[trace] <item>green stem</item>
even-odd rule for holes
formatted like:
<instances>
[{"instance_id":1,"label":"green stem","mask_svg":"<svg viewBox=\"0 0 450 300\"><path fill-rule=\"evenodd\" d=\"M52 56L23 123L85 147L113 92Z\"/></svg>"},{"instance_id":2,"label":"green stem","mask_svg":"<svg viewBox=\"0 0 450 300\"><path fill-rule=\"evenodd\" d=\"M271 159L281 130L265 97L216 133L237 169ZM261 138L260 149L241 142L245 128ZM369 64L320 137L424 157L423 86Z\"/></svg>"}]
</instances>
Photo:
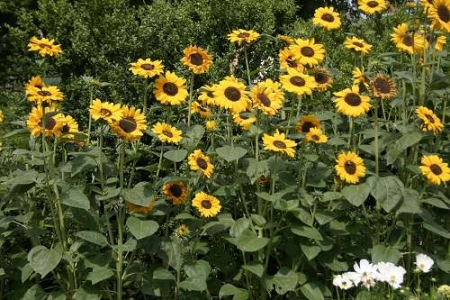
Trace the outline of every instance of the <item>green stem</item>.
<instances>
[{"instance_id":1,"label":"green stem","mask_svg":"<svg viewBox=\"0 0 450 300\"><path fill-rule=\"evenodd\" d=\"M116 272L117 294L117 300L122 300L123 294L123 266L124 262L123 243L124 217L124 205L119 204L117 210L116 209L118 234L117 247ZM124 176L125 154L125 141L122 141L120 149L119 166L119 180L120 188L123 189L124 187Z\"/></svg>"},{"instance_id":2,"label":"green stem","mask_svg":"<svg viewBox=\"0 0 450 300\"><path fill-rule=\"evenodd\" d=\"M159 157L158 165L156 174L156 178L160 177L159 176L162 165L163 155L163 149L164 149L163 145L161 145L161 149Z\"/></svg>"},{"instance_id":3,"label":"green stem","mask_svg":"<svg viewBox=\"0 0 450 300\"><path fill-rule=\"evenodd\" d=\"M91 133L92 121L92 115L93 114L89 113L88 126L88 130L87 135L86 144L89 145ZM89 88L90 106L91 108L93 101L92 97L93 97L92 89L90 86Z\"/></svg>"},{"instance_id":4,"label":"green stem","mask_svg":"<svg viewBox=\"0 0 450 300\"><path fill-rule=\"evenodd\" d=\"M378 100L374 105L374 123L375 131L374 142L375 166L375 172L378 177L379 174L379 148L378 133L379 129L378 116Z\"/></svg>"},{"instance_id":5,"label":"green stem","mask_svg":"<svg viewBox=\"0 0 450 300\"><path fill-rule=\"evenodd\" d=\"M354 138L354 122L353 117L349 117L349 130L350 138L349 136L348 146L350 150L355 151Z\"/></svg>"},{"instance_id":6,"label":"green stem","mask_svg":"<svg viewBox=\"0 0 450 300\"><path fill-rule=\"evenodd\" d=\"M149 85L151 84L148 84L148 86L144 80L143 87L144 85L143 102L143 114L146 115L147 109L147 99L148 91L150 87Z\"/></svg>"},{"instance_id":7,"label":"green stem","mask_svg":"<svg viewBox=\"0 0 450 300\"><path fill-rule=\"evenodd\" d=\"M248 84L250 88L252 85L252 83L250 75L250 70L249 66L247 50L247 46L244 46L244 53L246 69Z\"/></svg>"},{"instance_id":8,"label":"green stem","mask_svg":"<svg viewBox=\"0 0 450 300\"><path fill-rule=\"evenodd\" d=\"M190 83L189 91L188 108L188 127L192 126L191 125L191 107L193 96L193 91L195 75L196 74L192 73Z\"/></svg>"}]
</instances>

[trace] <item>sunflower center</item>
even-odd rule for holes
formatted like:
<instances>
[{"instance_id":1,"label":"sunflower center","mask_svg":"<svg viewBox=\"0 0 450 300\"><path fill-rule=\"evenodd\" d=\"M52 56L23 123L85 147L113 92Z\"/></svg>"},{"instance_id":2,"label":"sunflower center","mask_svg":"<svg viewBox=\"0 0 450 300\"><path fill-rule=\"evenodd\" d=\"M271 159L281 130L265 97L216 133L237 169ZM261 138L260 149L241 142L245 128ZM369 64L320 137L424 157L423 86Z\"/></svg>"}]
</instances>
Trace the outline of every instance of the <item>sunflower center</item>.
<instances>
[{"instance_id":1,"label":"sunflower center","mask_svg":"<svg viewBox=\"0 0 450 300\"><path fill-rule=\"evenodd\" d=\"M389 94L391 91L391 87L388 81L382 78L377 78L374 82L374 86L377 91L384 94Z\"/></svg>"},{"instance_id":2,"label":"sunflower center","mask_svg":"<svg viewBox=\"0 0 450 300\"><path fill-rule=\"evenodd\" d=\"M327 22L328 22L332 23L334 20L334 19L333 15L329 14L330 13L326 13L322 15L321 19Z\"/></svg>"},{"instance_id":3,"label":"sunflower center","mask_svg":"<svg viewBox=\"0 0 450 300\"><path fill-rule=\"evenodd\" d=\"M242 32L238 34L238 38L244 39L249 37L250 35L250 34L246 32Z\"/></svg>"},{"instance_id":4,"label":"sunflower center","mask_svg":"<svg viewBox=\"0 0 450 300\"><path fill-rule=\"evenodd\" d=\"M61 133L65 134L70 132L70 126L68 126L67 124L63 126L61 130Z\"/></svg>"},{"instance_id":5,"label":"sunflower center","mask_svg":"<svg viewBox=\"0 0 450 300\"><path fill-rule=\"evenodd\" d=\"M124 131L127 133L130 133L136 130L137 129L137 125L136 121L132 118L128 117L129 118L124 118L119 121L119 127Z\"/></svg>"},{"instance_id":6,"label":"sunflower center","mask_svg":"<svg viewBox=\"0 0 450 300\"><path fill-rule=\"evenodd\" d=\"M324 84L328 82L328 76L324 73L318 72L314 74L315 81L320 84Z\"/></svg>"},{"instance_id":7,"label":"sunflower center","mask_svg":"<svg viewBox=\"0 0 450 300\"><path fill-rule=\"evenodd\" d=\"M347 104L351 106L358 106L362 103L361 98L358 94L354 93L350 93L346 95L344 99Z\"/></svg>"},{"instance_id":8,"label":"sunflower center","mask_svg":"<svg viewBox=\"0 0 450 300\"><path fill-rule=\"evenodd\" d=\"M152 64L143 64L142 63L141 68L147 71L150 71L154 69L154 65Z\"/></svg>"},{"instance_id":9,"label":"sunflower center","mask_svg":"<svg viewBox=\"0 0 450 300\"><path fill-rule=\"evenodd\" d=\"M374 8L380 5L379 4L377 1L369 1L368 3L367 1L367 4L370 8Z\"/></svg>"},{"instance_id":10,"label":"sunflower center","mask_svg":"<svg viewBox=\"0 0 450 300\"><path fill-rule=\"evenodd\" d=\"M286 58L286 63L287 63L289 67L294 68L298 67L297 66L297 62L292 58L288 58L287 60Z\"/></svg>"},{"instance_id":11,"label":"sunflower center","mask_svg":"<svg viewBox=\"0 0 450 300\"><path fill-rule=\"evenodd\" d=\"M406 46L411 47L413 44L413 39L411 35L409 34L405 34L403 37L402 41Z\"/></svg>"},{"instance_id":12,"label":"sunflower center","mask_svg":"<svg viewBox=\"0 0 450 300\"><path fill-rule=\"evenodd\" d=\"M233 87L227 87L224 93L228 100L235 102L241 99L241 93L237 88Z\"/></svg>"},{"instance_id":13,"label":"sunflower center","mask_svg":"<svg viewBox=\"0 0 450 300\"><path fill-rule=\"evenodd\" d=\"M45 91L41 90L36 93L39 95L45 97L51 96L52 94L51 92L47 91Z\"/></svg>"},{"instance_id":14,"label":"sunflower center","mask_svg":"<svg viewBox=\"0 0 450 300\"><path fill-rule=\"evenodd\" d=\"M210 201L208 200L202 200L201 202L201 206L205 209L211 209L212 205Z\"/></svg>"},{"instance_id":15,"label":"sunflower center","mask_svg":"<svg viewBox=\"0 0 450 300\"><path fill-rule=\"evenodd\" d=\"M353 45L360 48L363 48L364 46L362 43L355 41L354 40Z\"/></svg>"},{"instance_id":16,"label":"sunflower center","mask_svg":"<svg viewBox=\"0 0 450 300\"><path fill-rule=\"evenodd\" d=\"M434 117L432 115L426 114L425 115L425 116L428 120L430 123L435 123Z\"/></svg>"},{"instance_id":17,"label":"sunflower center","mask_svg":"<svg viewBox=\"0 0 450 300\"><path fill-rule=\"evenodd\" d=\"M45 48L50 49L52 48L52 46L44 43L39 43L38 46L43 49Z\"/></svg>"},{"instance_id":18,"label":"sunflower center","mask_svg":"<svg viewBox=\"0 0 450 300\"><path fill-rule=\"evenodd\" d=\"M177 184L172 184L174 185L171 185L169 189L171 193L173 196L178 198L179 197L182 195L182 190L181 186Z\"/></svg>"},{"instance_id":19,"label":"sunflower center","mask_svg":"<svg viewBox=\"0 0 450 300\"><path fill-rule=\"evenodd\" d=\"M285 149L287 148L285 143L281 141L275 141L274 140L273 145L279 149Z\"/></svg>"},{"instance_id":20,"label":"sunflower center","mask_svg":"<svg viewBox=\"0 0 450 300\"><path fill-rule=\"evenodd\" d=\"M210 98L213 98L214 96L214 92L212 91L208 91L210 90L206 91L206 95Z\"/></svg>"},{"instance_id":21,"label":"sunflower center","mask_svg":"<svg viewBox=\"0 0 450 300\"><path fill-rule=\"evenodd\" d=\"M270 99L265 94L261 93L257 95L257 97L261 102L264 106L269 107L270 107L271 103Z\"/></svg>"},{"instance_id":22,"label":"sunflower center","mask_svg":"<svg viewBox=\"0 0 450 300\"><path fill-rule=\"evenodd\" d=\"M302 77L298 76L294 76L290 78L290 83L296 86L300 86L299 87L305 86L305 81Z\"/></svg>"},{"instance_id":23,"label":"sunflower center","mask_svg":"<svg viewBox=\"0 0 450 300\"><path fill-rule=\"evenodd\" d=\"M432 174L438 175L442 174L442 170L440 166L436 164L432 164L431 166L430 164L430 170L434 173Z\"/></svg>"},{"instance_id":24,"label":"sunflower center","mask_svg":"<svg viewBox=\"0 0 450 300\"><path fill-rule=\"evenodd\" d=\"M312 139L315 141L319 141L320 139L320 137L318 135L314 134L313 136L312 134Z\"/></svg>"},{"instance_id":25,"label":"sunflower center","mask_svg":"<svg viewBox=\"0 0 450 300\"><path fill-rule=\"evenodd\" d=\"M309 57L313 57L315 53L313 49L311 47L307 46L303 47L302 47L300 51L303 56Z\"/></svg>"},{"instance_id":26,"label":"sunflower center","mask_svg":"<svg viewBox=\"0 0 450 300\"><path fill-rule=\"evenodd\" d=\"M45 129L50 130L52 130L56 124L56 120L52 117L47 119L45 125Z\"/></svg>"},{"instance_id":27,"label":"sunflower center","mask_svg":"<svg viewBox=\"0 0 450 300\"><path fill-rule=\"evenodd\" d=\"M344 168L347 173L351 175L355 174L356 172L356 164L352 161L346 161L344 165Z\"/></svg>"},{"instance_id":28,"label":"sunflower center","mask_svg":"<svg viewBox=\"0 0 450 300\"><path fill-rule=\"evenodd\" d=\"M450 11L448 7L444 4L441 4L437 9L437 13L439 17L440 20L446 23L450 21Z\"/></svg>"},{"instance_id":29,"label":"sunflower center","mask_svg":"<svg viewBox=\"0 0 450 300\"><path fill-rule=\"evenodd\" d=\"M313 128L316 126L311 122L306 122L302 124L301 129L302 132L305 133L309 132L311 128Z\"/></svg>"},{"instance_id":30,"label":"sunflower center","mask_svg":"<svg viewBox=\"0 0 450 300\"><path fill-rule=\"evenodd\" d=\"M198 53L194 53L190 55L190 61L193 65L200 66L203 64L203 57Z\"/></svg>"},{"instance_id":31,"label":"sunflower center","mask_svg":"<svg viewBox=\"0 0 450 300\"><path fill-rule=\"evenodd\" d=\"M208 166L208 163L202 158L197 158L196 162L199 167L204 170L206 170Z\"/></svg>"},{"instance_id":32,"label":"sunflower center","mask_svg":"<svg viewBox=\"0 0 450 300\"><path fill-rule=\"evenodd\" d=\"M163 86L163 90L167 95L172 96L176 95L178 93L178 89L177 85L171 82L166 82Z\"/></svg>"},{"instance_id":33,"label":"sunflower center","mask_svg":"<svg viewBox=\"0 0 450 300\"><path fill-rule=\"evenodd\" d=\"M173 133L169 130L165 129L161 131L163 132L162 133L166 136L170 138L174 137L173 136Z\"/></svg>"},{"instance_id":34,"label":"sunflower center","mask_svg":"<svg viewBox=\"0 0 450 300\"><path fill-rule=\"evenodd\" d=\"M110 110L103 108L100 109L100 114L104 117L108 117L112 115L112 112Z\"/></svg>"}]
</instances>

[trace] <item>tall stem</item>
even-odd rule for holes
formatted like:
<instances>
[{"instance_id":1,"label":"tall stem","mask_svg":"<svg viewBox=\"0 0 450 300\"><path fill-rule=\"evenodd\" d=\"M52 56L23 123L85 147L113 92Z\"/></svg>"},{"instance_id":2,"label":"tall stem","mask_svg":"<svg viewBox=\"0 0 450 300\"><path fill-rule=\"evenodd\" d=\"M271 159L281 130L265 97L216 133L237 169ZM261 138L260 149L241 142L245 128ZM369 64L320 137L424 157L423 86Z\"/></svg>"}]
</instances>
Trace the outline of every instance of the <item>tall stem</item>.
<instances>
[{"instance_id":1,"label":"tall stem","mask_svg":"<svg viewBox=\"0 0 450 300\"><path fill-rule=\"evenodd\" d=\"M252 84L252 83L250 75L250 70L249 66L247 50L247 46L244 46L244 53L246 69L248 84L250 88Z\"/></svg>"},{"instance_id":2,"label":"tall stem","mask_svg":"<svg viewBox=\"0 0 450 300\"><path fill-rule=\"evenodd\" d=\"M193 95L193 91L194 83L195 74L193 73L192 72L190 83L189 91L188 108L188 127L192 126L191 125L191 107Z\"/></svg>"},{"instance_id":3,"label":"tall stem","mask_svg":"<svg viewBox=\"0 0 450 300\"><path fill-rule=\"evenodd\" d=\"M124 218L124 205L119 203L116 211L117 219L118 235L117 248L116 271L117 293L117 300L122 300L123 294L123 265L124 261L123 248L123 240ZM123 189L124 187L124 176L125 154L125 141L122 141L120 149L119 166L119 180L120 188Z\"/></svg>"},{"instance_id":4,"label":"tall stem","mask_svg":"<svg viewBox=\"0 0 450 300\"><path fill-rule=\"evenodd\" d=\"M374 105L374 120L375 132L374 143L375 167L375 172L378 177L379 174L379 148L378 133L379 129L378 116L378 100Z\"/></svg>"}]
</instances>

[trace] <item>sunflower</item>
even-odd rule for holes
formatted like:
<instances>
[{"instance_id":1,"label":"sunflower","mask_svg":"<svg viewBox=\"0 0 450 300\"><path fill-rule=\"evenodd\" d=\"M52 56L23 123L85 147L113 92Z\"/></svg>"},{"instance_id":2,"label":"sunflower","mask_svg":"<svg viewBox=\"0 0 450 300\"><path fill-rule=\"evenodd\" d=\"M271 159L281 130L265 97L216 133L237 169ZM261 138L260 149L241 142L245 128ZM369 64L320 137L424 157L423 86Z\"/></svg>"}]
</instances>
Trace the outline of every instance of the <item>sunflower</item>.
<instances>
[{"instance_id":1,"label":"sunflower","mask_svg":"<svg viewBox=\"0 0 450 300\"><path fill-rule=\"evenodd\" d=\"M188 95L186 84L186 80L169 71L167 71L164 76L161 75L155 82L154 88L154 92L156 99L160 102L165 105L179 105L184 102Z\"/></svg>"},{"instance_id":2,"label":"sunflower","mask_svg":"<svg viewBox=\"0 0 450 300\"><path fill-rule=\"evenodd\" d=\"M113 132L123 140L131 141L139 139L143 136L143 131L147 129L146 119L145 115L140 110L133 107L124 106L122 109L122 115L118 120L113 120L111 125Z\"/></svg>"},{"instance_id":3,"label":"sunflower","mask_svg":"<svg viewBox=\"0 0 450 300\"><path fill-rule=\"evenodd\" d=\"M248 95L245 84L239 81L233 76L227 76L224 80L220 81L215 91L214 90L214 95L216 100L216 104L225 109L230 109L234 113L239 113L246 110L250 107L251 102Z\"/></svg>"},{"instance_id":4,"label":"sunflower","mask_svg":"<svg viewBox=\"0 0 450 300\"><path fill-rule=\"evenodd\" d=\"M115 104L108 102L102 102L100 99L96 98L97 99L93 100L91 105L90 106L89 110L91 115L94 120L104 120L108 122L108 123L112 123L115 120L119 120L122 116L122 109L121 104Z\"/></svg>"},{"instance_id":5,"label":"sunflower","mask_svg":"<svg viewBox=\"0 0 450 300\"><path fill-rule=\"evenodd\" d=\"M28 95L35 92L37 88L38 90L42 89L45 85L45 84L42 79L38 74L37 76L33 76L27 83L25 86L26 93L27 97Z\"/></svg>"},{"instance_id":6,"label":"sunflower","mask_svg":"<svg viewBox=\"0 0 450 300\"><path fill-rule=\"evenodd\" d=\"M261 82L254 86L251 92L252 98L253 107L261 110L264 114L268 116L272 116L276 114L282 107L284 99L284 94L281 88L281 84L277 82L272 81L271 79L268 79L263 82Z\"/></svg>"},{"instance_id":7,"label":"sunflower","mask_svg":"<svg viewBox=\"0 0 450 300\"><path fill-rule=\"evenodd\" d=\"M450 0L434 0L431 6L429 6L427 12L427 16L431 19L433 28L439 30L449 33L450 31Z\"/></svg>"},{"instance_id":8,"label":"sunflower","mask_svg":"<svg viewBox=\"0 0 450 300\"><path fill-rule=\"evenodd\" d=\"M304 115L297 124L296 127L298 132L303 134L307 133L313 128L315 128L320 129L321 123L320 125L320 120L316 117L312 115Z\"/></svg>"},{"instance_id":9,"label":"sunflower","mask_svg":"<svg viewBox=\"0 0 450 300\"><path fill-rule=\"evenodd\" d=\"M243 111L245 112L237 113L233 114L233 121L238 125L244 130L249 130L251 125L256 122L257 119L252 113Z\"/></svg>"},{"instance_id":10,"label":"sunflower","mask_svg":"<svg viewBox=\"0 0 450 300\"><path fill-rule=\"evenodd\" d=\"M422 126L421 127L423 131L431 131L435 134L442 131L443 129L443 125L440 119L435 115L433 111L423 106L419 106L415 111L417 115L423 122Z\"/></svg>"},{"instance_id":11,"label":"sunflower","mask_svg":"<svg viewBox=\"0 0 450 300\"><path fill-rule=\"evenodd\" d=\"M79 129L78 124L75 119L71 116L69 115L65 115L61 114L58 119L54 129L54 134L57 138L61 139L62 138L68 140L74 140L75 138L75 134L79 133Z\"/></svg>"},{"instance_id":12,"label":"sunflower","mask_svg":"<svg viewBox=\"0 0 450 300\"><path fill-rule=\"evenodd\" d=\"M288 74L284 75L281 75L279 80L282 84L284 90L295 93L299 96L306 94L311 96L313 89L317 88L317 84L313 76L301 73L294 69L291 68L287 70Z\"/></svg>"},{"instance_id":13,"label":"sunflower","mask_svg":"<svg viewBox=\"0 0 450 300\"><path fill-rule=\"evenodd\" d=\"M184 56L180 61L191 70L195 74L200 74L208 72L209 69L212 63L212 58L203 48L195 46L189 46L183 50Z\"/></svg>"},{"instance_id":14,"label":"sunflower","mask_svg":"<svg viewBox=\"0 0 450 300\"><path fill-rule=\"evenodd\" d=\"M252 30L248 30L238 29L227 35L230 42L236 42L239 46L247 44L257 40L260 36L260 34Z\"/></svg>"},{"instance_id":15,"label":"sunflower","mask_svg":"<svg viewBox=\"0 0 450 300\"><path fill-rule=\"evenodd\" d=\"M443 50L446 43L446 36L440 35L435 38L434 45L434 49L439 52Z\"/></svg>"},{"instance_id":16,"label":"sunflower","mask_svg":"<svg viewBox=\"0 0 450 300\"><path fill-rule=\"evenodd\" d=\"M352 72L353 84L353 85L357 85L362 84L367 88L369 87L370 80L359 67L355 67Z\"/></svg>"},{"instance_id":17,"label":"sunflower","mask_svg":"<svg viewBox=\"0 0 450 300\"><path fill-rule=\"evenodd\" d=\"M289 47L294 53L295 57L299 60L300 64L304 65L308 65L311 67L320 63L324 59L325 55L325 50L323 44L316 44L314 38L308 40L300 39L296 39L294 44L290 45Z\"/></svg>"},{"instance_id":18,"label":"sunflower","mask_svg":"<svg viewBox=\"0 0 450 300\"><path fill-rule=\"evenodd\" d=\"M436 155L424 155L421 160L422 166L419 167L423 174L427 179L429 184L439 185L450 180L450 169L447 163L444 163L440 157Z\"/></svg>"},{"instance_id":19,"label":"sunflower","mask_svg":"<svg viewBox=\"0 0 450 300\"><path fill-rule=\"evenodd\" d=\"M305 137L306 141L311 142L318 144L325 143L328 141L328 137L324 134L323 134L322 130L316 127L312 127L306 135Z\"/></svg>"},{"instance_id":20,"label":"sunflower","mask_svg":"<svg viewBox=\"0 0 450 300\"><path fill-rule=\"evenodd\" d=\"M433 0L420 0L420 2L425 9L426 11L429 7L433 6Z\"/></svg>"},{"instance_id":21,"label":"sunflower","mask_svg":"<svg viewBox=\"0 0 450 300\"><path fill-rule=\"evenodd\" d=\"M293 68L302 73L304 72L305 67L301 64L299 59L298 58L297 59L295 54L290 48L286 47L282 49L281 49L279 53L279 57L280 69L286 69Z\"/></svg>"},{"instance_id":22,"label":"sunflower","mask_svg":"<svg viewBox=\"0 0 450 300\"><path fill-rule=\"evenodd\" d=\"M397 90L394 82L392 78L386 75L382 74L377 74L371 81L370 83L371 89L370 89L374 97L384 99L389 99L395 97L397 93Z\"/></svg>"},{"instance_id":23,"label":"sunflower","mask_svg":"<svg viewBox=\"0 0 450 300\"><path fill-rule=\"evenodd\" d=\"M215 105L215 101L214 92L216 89L218 85L217 84L211 85L213 86L207 85L203 86L200 90L200 93L198 97L198 100L203 101L201 102L205 105Z\"/></svg>"},{"instance_id":24,"label":"sunflower","mask_svg":"<svg viewBox=\"0 0 450 300\"><path fill-rule=\"evenodd\" d=\"M364 54L369 54L371 50L372 46L364 41L365 40L355 37L346 37L346 38L343 44L345 48L350 49L356 52L360 52Z\"/></svg>"},{"instance_id":25,"label":"sunflower","mask_svg":"<svg viewBox=\"0 0 450 300\"><path fill-rule=\"evenodd\" d=\"M352 117L357 117L365 114L371 108L370 99L368 96L362 95L359 92L359 86L354 85L350 88L348 88L339 92L335 92L334 95L338 98L334 100L336 105L337 111L345 115Z\"/></svg>"},{"instance_id":26,"label":"sunflower","mask_svg":"<svg viewBox=\"0 0 450 300\"><path fill-rule=\"evenodd\" d=\"M5 117L2 110L0 110L0 123L2 123L3 122Z\"/></svg>"},{"instance_id":27,"label":"sunflower","mask_svg":"<svg viewBox=\"0 0 450 300\"><path fill-rule=\"evenodd\" d=\"M43 124L43 119L45 114L45 136L49 136L53 135L55 128L57 128L57 123L59 119L60 115L56 110L56 106L44 107L38 105L37 107L33 107L31 112L26 122L27 126L30 131L32 136L36 137L41 135L44 131Z\"/></svg>"},{"instance_id":28,"label":"sunflower","mask_svg":"<svg viewBox=\"0 0 450 300\"><path fill-rule=\"evenodd\" d=\"M286 43L289 45L294 44L295 42L293 38L285 35L278 34L277 37L277 38Z\"/></svg>"},{"instance_id":29,"label":"sunflower","mask_svg":"<svg viewBox=\"0 0 450 300\"><path fill-rule=\"evenodd\" d=\"M177 228L176 233L176 235L179 237L184 237L188 235L189 235L190 231L188 227L184 224L182 224Z\"/></svg>"},{"instance_id":30,"label":"sunflower","mask_svg":"<svg viewBox=\"0 0 450 300\"><path fill-rule=\"evenodd\" d=\"M27 96L28 100L34 102L38 105L45 103L51 104L54 101L62 101L64 96L57 86L44 86L40 88L33 86L29 86L28 91L27 89L28 94Z\"/></svg>"},{"instance_id":31,"label":"sunflower","mask_svg":"<svg viewBox=\"0 0 450 300\"><path fill-rule=\"evenodd\" d=\"M135 75L140 76L146 78L152 78L161 74L162 74L164 67L161 60L157 60L153 61L149 58L145 59L139 58L137 62L131 63L130 62L131 67L128 69Z\"/></svg>"},{"instance_id":32,"label":"sunflower","mask_svg":"<svg viewBox=\"0 0 450 300\"><path fill-rule=\"evenodd\" d=\"M384 0L358 0L358 8L365 13L369 15L381 12L387 9L387 2Z\"/></svg>"},{"instance_id":33,"label":"sunflower","mask_svg":"<svg viewBox=\"0 0 450 300\"><path fill-rule=\"evenodd\" d=\"M286 138L284 133L279 133L278 129L277 129L273 136L266 134L264 134L262 140L263 138L264 149L270 151L285 153L287 155L291 157L295 157L295 146L298 144L291 140Z\"/></svg>"},{"instance_id":34,"label":"sunflower","mask_svg":"<svg viewBox=\"0 0 450 300\"><path fill-rule=\"evenodd\" d=\"M160 140L164 143L170 143L178 145L181 142L182 138L182 131L166 123L163 123L159 122L152 126L152 132L157 135Z\"/></svg>"},{"instance_id":35,"label":"sunflower","mask_svg":"<svg viewBox=\"0 0 450 300\"><path fill-rule=\"evenodd\" d=\"M341 21L338 13L334 11L334 7L320 7L315 10L314 16L312 21L314 25L316 25L322 27L326 30L330 30L337 29L341 27Z\"/></svg>"},{"instance_id":36,"label":"sunflower","mask_svg":"<svg viewBox=\"0 0 450 300\"><path fill-rule=\"evenodd\" d=\"M213 217L217 215L220 211L222 207L219 200L215 197L211 195L209 195L203 192L198 192L200 193L197 193L192 201L192 206L196 208L202 217Z\"/></svg>"},{"instance_id":37,"label":"sunflower","mask_svg":"<svg viewBox=\"0 0 450 300\"><path fill-rule=\"evenodd\" d=\"M422 33L411 33L407 23L402 23L394 28L394 33L391 34L391 40L396 46L400 51L405 52L409 54L417 53L421 53L425 45L425 41Z\"/></svg>"},{"instance_id":38,"label":"sunflower","mask_svg":"<svg viewBox=\"0 0 450 300\"><path fill-rule=\"evenodd\" d=\"M126 208L131 212L133 213L147 215L153 210L156 200L156 198L152 198L154 197L150 198L148 204L146 205L137 205L133 203L126 201L125 204Z\"/></svg>"},{"instance_id":39,"label":"sunflower","mask_svg":"<svg viewBox=\"0 0 450 300\"><path fill-rule=\"evenodd\" d=\"M205 124L206 129L209 130L214 130L217 126L217 125L216 121L212 120L208 120Z\"/></svg>"},{"instance_id":40,"label":"sunflower","mask_svg":"<svg viewBox=\"0 0 450 300\"><path fill-rule=\"evenodd\" d=\"M188 156L188 163L190 167L191 170L194 171L200 170L202 175L210 179L212 175L214 170L214 165L210 162L210 158L208 156L204 155L200 149L196 150Z\"/></svg>"},{"instance_id":41,"label":"sunflower","mask_svg":"<svg viewBox=\"0 0 450 300\"><path fill-rule=\"evenodd\" d=\"M336 161L337 165L335 165L335 169L337 173L341 180L345 181L352 184L359 182L360 178L364 177L366 172L366 168L362 159L355 153L350 151L348 152L339 154Z\"/></svg>"},{"instance_id":42,"label":"sunflower","mask_svg":"<svg viewBox=\"0 0 450 300\"><path fill-rule=\"evenodd\" d=\"M310 74L314 79L317 85L317 90L321 92L325 91L332 86L333 82L333 76L331 72L326 68L322 67L315 67L310 73Z\"/></svg>"},{"instance_id":43,"label":"sunflower","mask_svg":"<svg viewBox=\"0 0 450 300\"><path fill-rule=\"evenodd\" d=\"M194 101L191 105L191 112L192 114L197 113L199 113L201 117L206 118L211 116L212 114L211 109L210 109L207 107L202 106L198 101Z\"/></svg>"},{"instance_id":44,"label":"sunflower","mask_svg":"<svg viewBox=\"0 0 450 300\"><path fill-rule=\"evenodd\" d=\"M59 44L54 44L54 40L52 39L43 38L39 39L34 36L30 39L30 43L28 45L28 51L34 51L38 52L41 57L43 57L47 56L47 55L56 57L60 55L62 52L61 45Z\"/></svg>"},{"instance_id":45,"label":"sunflower","mask_svg":"<svg viewBox=\"0 0 450 300\"><path fill-rule=\"evenodd\" d=\"M163 193L168 201L174 205L180 205L185 203L188 194L186 185L182 182L171 182L163 185L162 190Z\"/></svg>"}]
</instances>

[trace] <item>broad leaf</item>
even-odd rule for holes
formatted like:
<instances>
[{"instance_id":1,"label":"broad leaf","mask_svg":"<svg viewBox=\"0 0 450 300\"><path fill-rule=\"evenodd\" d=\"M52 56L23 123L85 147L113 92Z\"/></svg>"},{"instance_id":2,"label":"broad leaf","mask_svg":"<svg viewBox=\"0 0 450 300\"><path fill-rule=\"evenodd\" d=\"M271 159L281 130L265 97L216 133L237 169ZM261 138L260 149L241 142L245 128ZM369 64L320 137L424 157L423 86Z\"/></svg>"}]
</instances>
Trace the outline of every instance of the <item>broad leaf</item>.
<instances>
[{"instance_id":1,"label":"broad leaf","mask_svg":"<svg viewBox=\"0 0 450 300\"><path fill-rule=\"evenodd\" d=\"M54 248L49 249L42 245L33 247L28 254L28 260L30 264L34 271L44 277L54 269L58 265L62 258L62 249L58 246Z\"/></svg>"},{"instance_id":2,"label":"broad leaf","mask_svg":"<svg viewBox=\"0 0 450 300\"><path fill-rule=\"evenodd\" d=\"M65 193L61 195L61 202L66 205L72 207L74 207L87 210L90 209L90 202L87 196L83 193L82 188L74 188L70 189Z\"/></svg>"},{"instance_id":3,"label":"broad leaf","mask_svg":"<svg viewBox=\"0 0 450 300\"><path fill-rule=\"evenodd\" d=\"M130 231L137 239L141 239L152 235L157 231L159 227L158 223L152 220L141 220L133 216L131 216L127 219L126 224L127 226Z\"/></svg>"},{"instance_id":4,"label":"broad leaf","mask_svg":"<svg viewBox=\"0 0 450 300\"><path fill-rule=\"evenodd\" d=\"M398 177L394 176L390 176L386 177L372 177L368 179L372 184L371 195L379 202L380 202L382 207L386 212L390 212L401 200L403 198L404 186L402 182Z\"/></svg>"},{"instance_id":5,"label":"broad leaf","mask_svg":"<svg viewBox=\"0 0 450 300\"><path fill-rule=\"evenodd\" d=\"M186 157L188 152L184 149L181 149L177 150L170 150L166 152L163 154L164 158L165 158L174 162L179 162L183 161Z\"/></svg>"},{"instance_id":6,"label":"broad leaf","mask_svg":"<svg viewBox=\"0 0 450 300\"><path fill-rule=\"evenodd\" d=\"M222 298L228 296L233 296L232 300L245 300L249 298L249 296L248 291L244 289L238 288L230 284L224 284L220 289L219 294L219 298Z\"/></svg>"},{"instance_id":7,"label":"broad leaf","mask_svg":"<svg viewBox=\"0 0 450 300\"><path fill-rule=\"evenodd\" d=\"M107 241L106 237L102 234L98 232L94 231L80 231L76 233L76 237L77 236L82 239L92 243L103 247L107 245L108 244Z\"/></svg>"},{"instance_id":8,"label":"broad leaf","mask_svg":"<svg viewBox=\"0 0 450 300\"><path fill-rule=\"evenodd\" d=\"M224 159L228 162L231 162L237 160L245 155L248 151L245 149L241 147L233 146L222 146L224 147L217 148L216 151L219 156L220 157Z\"/></svg>"},{"instance_id":9,"label":"broad leaf","mask_svg":"<svg viewBox=\"0 0 450 300\"><path fill-rule=\"evenodd\" d=\"M375 245L371 250L371 255L372 261L373 263L384 262L390 262L396 264L397 264L402 255L398 250L391 247L386 247L383 245Z\"/></svg>"},{"instance_id":10,"label":"broad leaf","mask_svg":"<svg viewBox=\"0 0 450 300\"><path fill-rule=\"evenodd\" d=\"M345 186L342 191L343 195L346 199L349 202L354 206L358 207L364 203L368 197L370 193L370 185L366 183L361 183L363 184Z\"/></svg>"}]
</instances>

